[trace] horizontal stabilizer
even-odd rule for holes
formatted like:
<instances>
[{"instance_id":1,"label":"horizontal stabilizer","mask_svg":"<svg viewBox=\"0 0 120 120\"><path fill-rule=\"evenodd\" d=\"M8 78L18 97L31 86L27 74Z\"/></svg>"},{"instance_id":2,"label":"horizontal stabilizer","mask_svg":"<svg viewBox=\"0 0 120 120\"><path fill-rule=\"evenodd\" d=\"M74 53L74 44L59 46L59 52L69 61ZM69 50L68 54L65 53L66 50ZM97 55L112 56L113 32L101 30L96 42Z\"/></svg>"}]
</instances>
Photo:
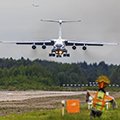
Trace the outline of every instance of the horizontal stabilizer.
<instances>
[{"instance_id":1,"label":"horizontal stabilizer","mask_svg":"<svg viewBox=\"0 0 120 120\"><path fill-rule=\"evenodd\" d=\"M60 23L64 23L77 22L81 22L81 20L45 20L41 19L41 21L46 22L51 22Z\"/></svg>"}]
</instances>

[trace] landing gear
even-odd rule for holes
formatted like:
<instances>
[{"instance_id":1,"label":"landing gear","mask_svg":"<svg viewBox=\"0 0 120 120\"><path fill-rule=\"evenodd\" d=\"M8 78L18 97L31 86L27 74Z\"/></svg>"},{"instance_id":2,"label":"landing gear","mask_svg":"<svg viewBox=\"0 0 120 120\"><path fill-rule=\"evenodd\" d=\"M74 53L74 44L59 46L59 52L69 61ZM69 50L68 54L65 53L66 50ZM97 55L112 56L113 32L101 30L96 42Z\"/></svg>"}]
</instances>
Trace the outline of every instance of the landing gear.
<instances>
[{"instance_id":1,"label":"landing gear","mask_svg":"<svg viewBox=\"0 0 120 120\"><path fill-rule=\"evenodd\" d=\"M59 55L56 55L57 59L59 56L59 58L63 56Z\"/></svg>"},{"instance_id":2,"label":"landing gear","mask_svg":"<svg viewBox=\"0 0 120 120\"><path fill-rule=\"evenodd\" d=\"M59 58L63 56L64 57L70 57L70 54L66 53L63 54L63 55L52 53L51 54L50 52L49 57L58 57L56 58L60 57Z\"/></svg>"},{"instance_id":3,"label":"landing gear","mask_svg":"<svg viewBox=\"0 0 120 120\"><path fill-rule=\"evenodd\" d=\"M70 54L66 54L68 53L64 54L63 53L63 57L70 57Z\"/></svg>"},{"instance_id":4,"label":"landing gear","mask_svg":"<svg viewBox=\"0 0 120 120\"><path fill-rule=\"evenodd\" d=\"M50 52L49 57L55 57L55 54L51 53Z\"/></svg>"}]
</instances>

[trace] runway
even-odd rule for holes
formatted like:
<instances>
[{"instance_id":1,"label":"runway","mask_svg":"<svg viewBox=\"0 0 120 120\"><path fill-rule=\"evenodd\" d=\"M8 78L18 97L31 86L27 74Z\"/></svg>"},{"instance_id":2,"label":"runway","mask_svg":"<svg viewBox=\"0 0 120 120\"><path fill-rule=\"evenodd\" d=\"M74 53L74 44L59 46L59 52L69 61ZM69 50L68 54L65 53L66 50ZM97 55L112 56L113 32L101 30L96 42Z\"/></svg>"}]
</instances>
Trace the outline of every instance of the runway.
<instances>
[{"instance_id":1,"label":"runway","mask_svg":"<svg viewBox=\"0 0 120 120\"><path fill-rule=\"evenodd\" d=\"M14 101L12 100L16 101L19 100L23 100L35 98L39 98L50 97L65 96L70 96L77 95L86 94L86 92L84 91L75 92L61 91L0 91L0 101Z\"/></svg>"},{"instance_id":2,"label":"runway","mask_svg":"<svg viewBox=\"0 0 120 120\"><path fill-rule=\"evenodd\" d=\"M4 115L14 113L22 113L35 110L52 109L61 109L61 102L62 100L73 99L80 99L82 104L83 101L85 104L85 96L86 92L84 91L77 92L59 91L0 91L0 115Z\"/></svg>"}]
</instances>

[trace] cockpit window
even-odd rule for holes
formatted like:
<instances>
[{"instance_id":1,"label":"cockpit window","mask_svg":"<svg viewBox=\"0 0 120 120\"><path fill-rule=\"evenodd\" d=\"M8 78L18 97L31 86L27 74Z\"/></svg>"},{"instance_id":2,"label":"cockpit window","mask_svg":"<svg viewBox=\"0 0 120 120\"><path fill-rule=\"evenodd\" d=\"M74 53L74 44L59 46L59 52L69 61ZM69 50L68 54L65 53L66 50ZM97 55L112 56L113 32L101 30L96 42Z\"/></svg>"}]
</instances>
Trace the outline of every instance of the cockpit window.
<instances>
[{"instance_id":1,"label":"cockpit window","mask_svg":"<svg viewBox=\"0 0 120 120\"><path fill-rule=\"evenodd\" d=\"M60 44L56 44L56 47L62 47L62 45Z\"/></svg>"}]
</instances>

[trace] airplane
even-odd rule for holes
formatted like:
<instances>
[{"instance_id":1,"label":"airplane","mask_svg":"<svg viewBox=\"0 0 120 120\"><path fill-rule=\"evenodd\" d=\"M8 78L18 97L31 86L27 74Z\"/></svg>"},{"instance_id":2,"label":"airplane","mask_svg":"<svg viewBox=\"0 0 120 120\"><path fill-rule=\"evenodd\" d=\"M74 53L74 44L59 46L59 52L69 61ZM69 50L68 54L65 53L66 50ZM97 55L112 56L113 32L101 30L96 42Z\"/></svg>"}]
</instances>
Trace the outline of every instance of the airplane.
<instances>
[{"instance_id":1,"label":"airplane","mask_svg":"<svg viewBox=\"0 0 120 120\"><path fill-rule=\"evenodd\" d=\"M117 45L117 43L112 43L96 42L84 42L77 40L78 41L74 40L63 39L62 36L62 24L65 23L80 22L82 21L80 20L73 21L65 20L42 20L44 19L40 20L44 22L48 22L57 23L59 25L59 29L58 38L56 39L44 40L40 41L42 40L38 41L24 41L16 42L17 45L32 45L32 49L36 49L38 45L42 46L42 49L46 49L47 46L52 46L51 52L49 54L50 57L70 57L70 53L68 53L68 49L67 51L66 46L72 46L72 49L75 50L76 50L77 46L82 46L82 49L85 50L87 49L87 46L96 46L111 45Z\"/></svg>"}]
</instances>

